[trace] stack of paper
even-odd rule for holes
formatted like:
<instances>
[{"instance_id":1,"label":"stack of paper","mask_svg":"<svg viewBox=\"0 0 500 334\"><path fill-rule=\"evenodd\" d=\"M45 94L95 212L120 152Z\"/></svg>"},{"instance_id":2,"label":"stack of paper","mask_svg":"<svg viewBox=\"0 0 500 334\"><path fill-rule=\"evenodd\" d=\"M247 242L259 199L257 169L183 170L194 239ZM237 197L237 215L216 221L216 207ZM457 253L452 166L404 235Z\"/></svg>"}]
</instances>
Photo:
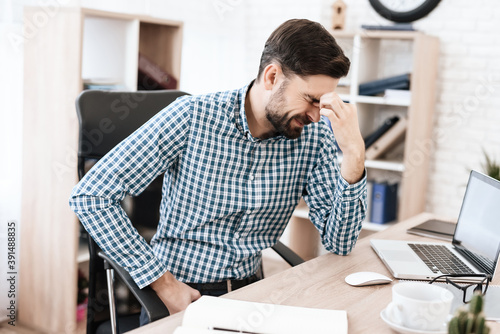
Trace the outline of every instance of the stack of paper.
<instances>
[{"instance_id":1,"label":"stack of paper","mask_svg":"<svg viewBox=\"0 0 500 334\"><path fill-rule=\"evenodd\" d=\"M175 330L174 334L210 334L236 332L258 334L276 334L280 333L295 334L312 333L347 334L347 313L343 311L318 309L269 304L233 300L208 296L202 296L199 300L190 305L185 312L182 325Z\"/></svg>"}]
</instances>

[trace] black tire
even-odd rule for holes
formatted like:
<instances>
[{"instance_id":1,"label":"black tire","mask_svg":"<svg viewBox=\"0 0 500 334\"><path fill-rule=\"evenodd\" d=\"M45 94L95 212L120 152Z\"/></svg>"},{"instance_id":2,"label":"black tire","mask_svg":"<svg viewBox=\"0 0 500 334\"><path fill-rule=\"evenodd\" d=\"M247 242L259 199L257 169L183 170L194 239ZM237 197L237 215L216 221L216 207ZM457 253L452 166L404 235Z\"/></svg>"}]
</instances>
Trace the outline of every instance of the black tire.
<instances>
[{"instance_id":1,"label":"black tire","mask_svg":"<svg viewBox=\"0 0 500 334\"><path fill-rule=\"evenodd\" d=\"M387 8L378 0L369 0L370 3L374 10L383 17L394 22L402 23L406 23L415 21L426 16L439 4L440 0L427 0L418 7L408 12L399 12L391 10Z\"/></svg>"}]
</instances>

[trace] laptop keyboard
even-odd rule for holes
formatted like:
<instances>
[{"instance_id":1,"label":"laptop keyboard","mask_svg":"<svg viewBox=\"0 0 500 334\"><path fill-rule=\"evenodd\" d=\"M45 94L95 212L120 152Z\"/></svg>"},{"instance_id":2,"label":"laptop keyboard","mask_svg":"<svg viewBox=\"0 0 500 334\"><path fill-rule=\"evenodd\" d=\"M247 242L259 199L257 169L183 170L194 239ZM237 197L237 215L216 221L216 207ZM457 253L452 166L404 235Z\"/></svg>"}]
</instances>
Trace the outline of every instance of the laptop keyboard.
<instances>
[{"instance_id":1,"label":"laptop keyboard","mask_svg":"<svg viewBox=\"0 0 500 334\"><path fill-rule=\"evenodd\" d=\"M417 254L433 273L440 274L438 273L447 274L473 274L474 272L462 261L446 247L441 245L413 244L409 244L410 248Z\"/></svg>"}]
</instances>

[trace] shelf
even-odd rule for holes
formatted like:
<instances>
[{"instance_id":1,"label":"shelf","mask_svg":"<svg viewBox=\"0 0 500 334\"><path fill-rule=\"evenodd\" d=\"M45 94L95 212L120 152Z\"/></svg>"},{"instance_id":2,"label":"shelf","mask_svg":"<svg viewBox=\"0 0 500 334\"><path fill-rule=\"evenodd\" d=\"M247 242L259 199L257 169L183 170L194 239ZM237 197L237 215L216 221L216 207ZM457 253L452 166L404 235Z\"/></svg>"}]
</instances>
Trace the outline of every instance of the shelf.
<instances>
[{"instance_id":1,"label":"shelf","mask_svg":"<svg viewBox=\"0 0 500 334\"><path fill-rule=\"evenodd\" d=\"M368 168L384 170L400 172L404 172L405 168L404 163L399 161L374 160L366 160L365 163L365 167ZM343 156L339 153L338 158L339 163L341 163L343 159Z\"/></svg>"},{"instance_id":2,"label":"shelf","mask_svg":"<svg viewBox=\"0 0 500 334\"><path fill-rule=\"evenodd\" d=\"M365 30L360 30L359 35L363 38L386 39L396 39L405 40L403 39L411 40L415 39L420 33L416 31L396 31L374 30Z\"/></svg>"},{"instance_id":3,"label":"shelf","mask_svg":"<svg viewBox=\"0 0 500 334\"><path fill-rule=\"evenodd\" d=\"M362 38L385 39L395 39L412 40L416 38L421 33L417 31L397 31L379 30L375 30L359 29L361 30L347 32L347 31L330 30L330 33L336 38L353 38L358 35Z\"/></svg>"},{"instance_id":4,"label":"shelf","mask_svg":"<svg viewBox=\"0 0 500 334\"><path fill-rule=\"evenodd\" d=\"M365 167L368 168L393 171L400 172L404 172L405 168L404 164L401 162L392 161L374 160L366 160L365 163Z\"/></svg>"},{"instance_id":5,"label":"shelf","mask_svg":"<svg viewBox=\"0 0 500 334\"><path fill-rule=\"evenodd\" d=\"M358 103L374 104L385 105L403 106L407 107L411 105L411 100L407 99L403 99L389 98L377 96L370 96L356 95L358 96L354 96L354 101Z\"/></svg>"},{"instance_id":6,"label":"shelf","mask_svg":"<svg viewBox=\"0 0 500 334\"><path fill-rule=\"evenodd\" d=\"M124 89L132 91L136 89L137 83L137 76L138 60L137 55L139 51L137 40L139 39L139 20L128 20L113 18L109 18L98 16L88 16L84 18L82 49L82 78L87 80L106 79L114 81L114 84L124 87Z\"/></svg>"},{"instance_id":7,"label":"shelf","mask_svg":"<svg viewBox=\"0 0 500 334\"><path fill-rule=\"evenodd\" d=\"M391 222L383 224L379 224L368 222L363 222L362 225L364 230L379 232L377 231L382 231L395 224L397 222Z\"/></svg>"},{"instance_id":8,"label":"shelf","mask_svg":"<svg viewBox=\"0 0 500 334\"><path fill-rule=\"evenodd\" d=\"M364 222L362 223L363 229L370 231L382 231L395 224L395 222L392 222L384 224L377 224L369 222ZM306 206L306 208L298 208L293 212L293 216L299 218L305 219L309 219L309 210Z\"/></svg>"}]
</instances>

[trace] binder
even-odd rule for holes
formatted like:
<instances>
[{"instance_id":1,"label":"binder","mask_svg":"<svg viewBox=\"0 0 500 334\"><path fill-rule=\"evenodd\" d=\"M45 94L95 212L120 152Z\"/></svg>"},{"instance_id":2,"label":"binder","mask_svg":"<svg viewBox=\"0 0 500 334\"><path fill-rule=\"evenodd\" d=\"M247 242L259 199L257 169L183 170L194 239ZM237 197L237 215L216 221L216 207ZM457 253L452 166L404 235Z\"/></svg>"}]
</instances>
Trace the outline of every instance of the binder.
<instances>
[{"instance_id":1,"label":"binder","mask_svg":"<svg viewBox=\"0 0 500 334\"><path fill-rule=\"evenodd\" d=\"M378 224L383 224L392 221L396 219L397 209L397 195L398 185L397 183L391 184L384 182L380 183L378 182L374 182L373 185L372 201L371 218L371 222Z\"/></svg>"},{"instance_id":2,"label":"binder","mask_svg":"<svg viewBox=\"0 0 500 334\"><path fill-rule=\"evenodd\" d=\"M363 83L359 85L359 95L374 95L384 93L386 89L395 89L410 90L410 73L401 75L375 80L369 82Z\"/></svg>"},{"instance_id":3,"label":"binder","mask_svg":"<svg viewBox=\"0 0 500 334\"><path fill-rule=\"evenodd\" d=\"M393 126L388 130L366 150L365 155L366 159L370 160L378 158L387 152L392 148L402 141L405 135L407 126L407 120L404 118L402 118Z\"/></svg>"},{"instance_id":4,"label":"binder","mask_svg":"<svg viewBox=\"0 0 500 334\"><path fill-rule=\"evenodd\" d=\"M365 143L365 149L367 149L374 143L385 133L394 125L398 122L399 118L398 116L394 116L385 120L383 124L373 132L364 139Z\"/></svg>"}]
</instances>

